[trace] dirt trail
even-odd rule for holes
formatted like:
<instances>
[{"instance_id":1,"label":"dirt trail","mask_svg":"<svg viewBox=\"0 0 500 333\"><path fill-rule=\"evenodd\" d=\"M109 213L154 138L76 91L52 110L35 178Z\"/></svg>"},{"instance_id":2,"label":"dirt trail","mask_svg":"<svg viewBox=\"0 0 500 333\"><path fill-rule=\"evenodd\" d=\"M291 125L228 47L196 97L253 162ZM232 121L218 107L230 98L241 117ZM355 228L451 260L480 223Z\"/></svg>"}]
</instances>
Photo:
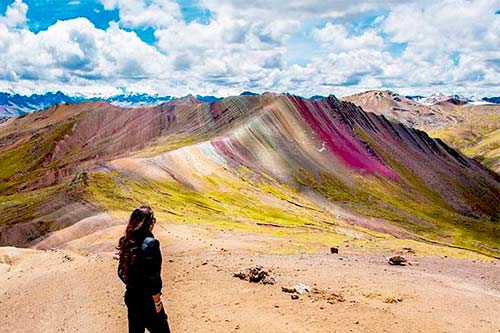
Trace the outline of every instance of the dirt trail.
<instances>
[{"instance_id":1,"label":"dirt trail","mask_svg":"<svg viewBox=\"0 0 500 333\"><path fill-rule=\"evenodd\" d=\"M171 225L158 228L155 233L163 245L164 263L163 267L164 297L173 332L442 332L500 332L500 262L443 258L409 258L420 262L418 266L396 267L387 265L382 254L343 253L339 255L325 254L268 254L276 240L266 236L225 231L215 231L200 227ZM126 332L126 311L123 301L123 287L116 275L116 265L107 239L121 230L116 226L111 226L108 235L104 231L98 236L106 246L97 248L108 252L91 252L76 249L42 250L21 249L6 247L0 249L0 332ZM253 284L233 277L232 273L256 264L272 269L278 281L275 285ZM281 292L281 286L290 286L301 282L321 290L320 294L301 295L298 300L292 300L290 294ZM342 295L342 301L332 295Z\"/></svg>"}]
</instances>

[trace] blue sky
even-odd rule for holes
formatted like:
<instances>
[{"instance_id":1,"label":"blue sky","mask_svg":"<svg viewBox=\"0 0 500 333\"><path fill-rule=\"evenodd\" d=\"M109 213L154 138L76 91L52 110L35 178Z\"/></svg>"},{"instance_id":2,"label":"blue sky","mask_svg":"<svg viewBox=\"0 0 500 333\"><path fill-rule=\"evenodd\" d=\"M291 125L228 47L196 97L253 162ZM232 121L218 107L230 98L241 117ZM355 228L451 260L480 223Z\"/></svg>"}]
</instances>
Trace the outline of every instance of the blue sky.
<instances>
[{"instance_id":1,"label":"blue sky","mask_svg":"<svg viewBox=\"0 0 500 333\"><path fill-rule=\"evenodd\" d=\"M90 95L107 95L122 91L179 95L188 93L226 96L246 90L288 92L304 95L329 94L343 95L370 89L389 89L408 94L457 93L468 95L499 95L500 31L499 5L497 1L485 0L391 1L348 1L290 0L285 2L276 0L69 0L0 0L0 60L4 65L0 72L0 90L28 93L61 90L67 93Z\"/></svg>"},{"instance_id":2,"label":"blue sky","mask_svg":"<svg viewBox=\"0 0 500 333\"><path fill-rule=\"evenodd\" d=\"M84 17L88 19L94 24L96 28L103 29L109 28L109 22L119 22L120 18L118 8L106 10L101 1L93 0L27 0L23 2L28 5L27 18L27 24L30 30L34 32L45 30L59 20L66 20ZM180 1L182 14L185 22L198 21L207 24L210 19L210 10L198 6L198 1L187 0L185 1ZM150 44L154 44L154 29L148 28L141 28L137 29L129 29L135 32L144 41ZM2 1L1 12L5 14L8 5L12 3L11 1Z\"/></svg>"}]
</instances>

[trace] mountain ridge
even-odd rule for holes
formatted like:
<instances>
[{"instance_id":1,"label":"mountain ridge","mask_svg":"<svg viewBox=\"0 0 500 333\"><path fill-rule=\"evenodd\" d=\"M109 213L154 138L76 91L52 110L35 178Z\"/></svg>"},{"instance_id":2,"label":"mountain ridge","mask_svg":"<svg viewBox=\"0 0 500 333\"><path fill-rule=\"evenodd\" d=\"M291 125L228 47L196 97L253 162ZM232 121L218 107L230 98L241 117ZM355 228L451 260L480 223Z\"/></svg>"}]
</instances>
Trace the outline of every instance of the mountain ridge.
<instances>
[{"instance_id":1,"label":"mountain ridge","mask_svg":"<svg viewBox=\"0 0 500 333\"><path fill-rule=\"evenodd\" d=\"M203 102L215 102L223 98L222 97L195 95L190 94L185 96L178 97L169 95L163 95L143 93L125 93L108 96L85 96L76 94L74 95L66 94L59 91L42 94L23 95L18 93L0 92L0 119L21 116L27 113L45 109L48 107L59 104L72 104L84 102L100 101L101 100L118 106L130 108L133 107L143 107L149 105L156 105L176 99L186 98L192 96ZM496 104L500 103L499 97L484 97L480 99L471 97L465 97L457 95L449 95L437 94L426 97L418 95L405 97L421 104L430 106L445 101L455 101L462 104L482 102ZM245 91L240 94L242 96L251 96L260 95L249 91ZM314 95L309 99L320 99L326 96Z\"/></svg>"},{"instance_id":2,"label":"mountain ridge","mask_svg":"<svg viewBox=\"0 0 500 333\"><path fill-rule=\"evenodd\" d=\"M435 103L425 105L403 96L387 91L369 91L345 97L341 99L353 102L367 111L383 115L393 120L402 122L409 126L424 130L434 137L441 138L453 147L478 160L493 171L500 172L500 105L483 103L462 103L458 98L442 98Z\"/></svg>"},{"instance_id":3,"label":"mountain ridge","mask_svg":"<svg viewBox=\"0 0 500 333\"><path fill-rule=\"evenodd\" d=\"M388 120L385 116L366 112L354 104L339 100L333 96L312 100L286 94L267 93L262 95L229 97L213 103L174 100L154 107L125 109L102 102L61 105L0 124L0 159L10 174L2 173L1 244L26 245L36 243L52 232L101 211L123 214L141 202L151 202L160 217L180 223L207 223L260 230L277 225L291 232L297 229L322 230L332 237L346 238L339 230L355 229L361 238L373 238L373 232L406 238L445 243L498 256L498 200L500 192L499 176L425 133Z\"/></svg>"}]
</instances>

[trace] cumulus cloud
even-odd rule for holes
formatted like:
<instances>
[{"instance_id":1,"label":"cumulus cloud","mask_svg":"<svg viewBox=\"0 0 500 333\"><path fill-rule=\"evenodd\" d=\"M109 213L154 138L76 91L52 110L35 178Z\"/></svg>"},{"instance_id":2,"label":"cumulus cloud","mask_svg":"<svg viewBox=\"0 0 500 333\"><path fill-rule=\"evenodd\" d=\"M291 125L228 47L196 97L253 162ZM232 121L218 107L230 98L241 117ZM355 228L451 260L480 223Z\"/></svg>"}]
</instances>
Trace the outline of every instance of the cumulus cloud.
<instances>
[{"instance_id":1,"label":"cumulus cloud","mask_svg":"<svg viewBox=\"0 0 500 333\"><path fill-rule=\"evenodd\" d=\"M107 29L98 29L87 17L57 22L46 30L35 33L28 29L26 16L28 7L22 0L14 0L0 19L0 89L40 91L62 89L68 92L114 93L124 88L130 91L180 95L190 93L223 95L236 94L244 90L265 91L286 91L303 95L336 93L340 95L367 89L391 89L410 94L441 91L446 93L491 94L499 87L500 47L500 15L495 15L498 6L495 0L421 1L365 1L273 0L198 0L197 5L211 15L205 20L185 20L180 4L173 0L100 0L106 10L118 9L119 22L110 22ZM146 43L135 33L147 29L153 29L155 41ZM292 53L300 56L301 61L295 64L290 57ZM355 22L368 17L375 17L361 26ZM398 53L393 51L394 44L402 47Z\"/></svg>"},{"instance_id":2,"label":"cumulus cloud","mask_svg":"<svg viewBox=\"0 0 500 333\"><path fill-rule=\"evenodd\" d=\"M355 35L349 34L345 26L341 24L335 24L327 23L322 29L314 28L312 33L314 38L324 46L337 50L343 50L345 51L359 49L380 49L384 43L383 38L373 29L366 30L360 35Z\"/></svg>"},{"instance_id":3,"label":"cumulus cloud","mask_svg":"<svg viewBox=\"0 0 500 333\"><path fill-rule=\"evenodd\" d=\"M28 7L22 0L16 0L7 7L5 16L0 19L0 24L3 24L9 28L17 28L24 27L26 23L26 15Z\"/></svg>"},{"instance_id":4,"label":"cumulus cloud","mask_svg":"<svg viewBox=\"0 0 500 333\"><path fill-rule=\"evenodd\" d=\"M416 4L409 6L396 6L387 17L382 26L382 31L388 35L387 39L392 42L407 43L408 46L401 56L400 77L405 73L410 73L410 81L422 86L431 84L450 85L476 84L478 79L486 85L500 85L498 70L490 65L491 60L500 59L500 16L494 14L498 7L498 3L493 0L485 0L469 1L461 0L459 1L440 1L425 7ZM451 56L454 52L457 56L456 64Z\"/></svg>"},{"instance_id":5,"label":"cumulus cloud","mask_svg":"<svg viewBox=\"0 0 500 333\"><path fill-rule=\"evenodd\" d=\"M146 44L138 38L134 32L128 32L120 29L116 23L111 23L107 30L98 29L87 18L78 18L73 20L59 21L47 29L36 34L27 29L13 30L6 29L5 25L0 25L0 47L3 51L0 55L0 61L4 64L0 69L0 79L7 81L18 88L38 86L42 90L45 84L50 85L58 83L60 87L75 86L121 84L126 85L127 81L145 79L153 76L161 79L161 73L169 71L169 60L154 47Z\"/></svg>"},{"instance_id":6,"label":"cumulus cloud","mask_svg":"<svg viewBox=\"0 0 500 333\"><path fill-rule=\"evenodd\" d=\"M118 9L120 14L120 23L125 27L134 28L143 27L164 28L175 23L181 16L179 4L174 1L168 0L153 0L149 1L135 0L101 0L102 3L107 10Z\"/></svg>"}]
</instances>

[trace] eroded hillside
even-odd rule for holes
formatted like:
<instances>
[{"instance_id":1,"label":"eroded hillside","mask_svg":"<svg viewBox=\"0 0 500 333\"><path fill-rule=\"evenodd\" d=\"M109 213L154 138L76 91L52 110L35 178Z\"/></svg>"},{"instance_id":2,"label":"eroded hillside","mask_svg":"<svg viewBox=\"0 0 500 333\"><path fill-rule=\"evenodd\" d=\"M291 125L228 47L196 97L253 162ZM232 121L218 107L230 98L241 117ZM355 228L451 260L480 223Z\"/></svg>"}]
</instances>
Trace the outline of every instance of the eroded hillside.
<instances>
[{"instance_id":1,"label":"eroded hillside","mask_svg":"<svg viewBox=\"0 0 500 333\"><path fill-rule=\"evenodd\" d=\"M69 225L104 210L116 216L126 216L133 207L145 202L153 206L160 217L173 223L205 223L281 235L296 235L297 242L326 240L332 242L350 241L370 243L390 237L407 238L461 247L499 256L499 209L500 187L498 175L423 132L366 112L348 102L340 102L333 96L315 101L288 95L266 94L260 96L231 97L215 103L201 103L194 99L177 101L150 108L122 109L103 103L90 103L71 106L60 106L0 124L2 170L10 170L2 176L2 244L28 245L37 243L49 232Z\"/></svg>"}]
</instances>

